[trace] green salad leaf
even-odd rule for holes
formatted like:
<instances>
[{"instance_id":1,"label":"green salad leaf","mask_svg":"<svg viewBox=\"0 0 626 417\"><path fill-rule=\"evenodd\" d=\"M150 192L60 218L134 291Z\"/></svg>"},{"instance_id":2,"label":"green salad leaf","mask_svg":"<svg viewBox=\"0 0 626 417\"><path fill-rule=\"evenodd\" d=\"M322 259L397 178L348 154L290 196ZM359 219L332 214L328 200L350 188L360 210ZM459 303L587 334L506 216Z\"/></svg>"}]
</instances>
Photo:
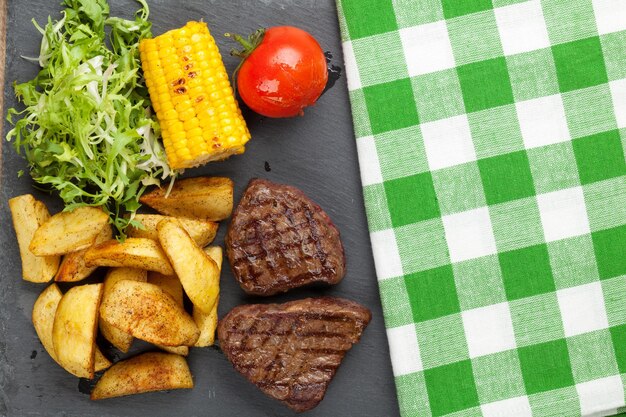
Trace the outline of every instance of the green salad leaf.
<instances>
[{"instance_id":1,"label":"green salad leaf","mask_svg":"<svg viewBox=\"0 0 626 417\"><path fill-rule=\"evenodd\" d=\"M44 28L33 22L42 35L40 54L36 60L42 68L34 79L14 86L16 96L25 106L24 110L9 109L7 118L15 127L7 133L7 140L12 141L16 150L27 160L31 177L45 189L57 190L69 210L82 206L100 206L108 213L121 238L125 238L124 229L134 221L134 214L140 205L139 198L147 186L175 176L168 166L163 147L159 142L159 125L151 111L149 96L142 76L138 49L140 40L151 36L151 24L148 19L149 10L145 0L136 0L141 5L133 21L109 16L109 7L106 0L64 0L61 20L53 21L50 17Z\"/></svg>"}]
</instances>

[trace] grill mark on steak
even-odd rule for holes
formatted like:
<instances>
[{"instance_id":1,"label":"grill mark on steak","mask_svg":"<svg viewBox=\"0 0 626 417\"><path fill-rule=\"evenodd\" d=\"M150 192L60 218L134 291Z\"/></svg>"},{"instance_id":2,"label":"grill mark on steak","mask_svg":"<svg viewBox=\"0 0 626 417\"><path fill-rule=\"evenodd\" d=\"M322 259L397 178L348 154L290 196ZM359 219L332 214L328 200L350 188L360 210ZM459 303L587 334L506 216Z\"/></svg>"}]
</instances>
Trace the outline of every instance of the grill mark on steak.
<instances>
[{"instance_id":1,"label":"grill mark on steak","mask_svg":"<svg viewBox=\"0 0 626 417\"><path fill-rule=\"evenodd\" d=\"M226 252L235 277L247 294L270 295L314 282L337 283L342 279L345 271L345 258L339 232L324 211L295 187L271 183L265 180L252 179L235 211L226 236Z\"/></svg>"},{"instance_id":2,"label":"grill mark on steak","mask_svg":"<svg viewBox=\"0 0 626 417\"><path fill-rule=\"evenodd\" d=\"M330 275L333 271L327 266L327 257L322 248L317 226L317 222L313 218L312 213L308 210L306 210L305 213L311 232L311 237L316 246L317 252L313 255L316 259L320 259L323 265L324 271Z\"/></svg>"},{"instance_id":3,"label":"grill mark on steak","mask_svg":"<svg viewBox=\"0 0 626 417\"><path fill-rule=\"evenodd\" d=\"M288 335L294 332L289 331L275 332L270 331L258 332L253 333L248 330L241 331L235 330L231 330L231 334L238 334L248 336L254 335L277 336L283 336ZM311 332L309 333L295 332L299 337L307 337L311 336L320 337L325 337L344 336L340 333L328 332Z\"/></svg>"},{"instance_id":4,"label":"grill mark on steak","mask_svg":"<svg viewBox=\"0 0 626 417\"><path fill-rule=\"evenodd\" d=\"M322 297L294 301L282 304L245 305L234 308L219 322L218 333L221 348L234 368L271 397L279 400L296 411L306 411L316 406L323 398L326 390L347 351L357 342L371 318L369 310L359 304L340 298Z\"/></svg>"}]
</instances>

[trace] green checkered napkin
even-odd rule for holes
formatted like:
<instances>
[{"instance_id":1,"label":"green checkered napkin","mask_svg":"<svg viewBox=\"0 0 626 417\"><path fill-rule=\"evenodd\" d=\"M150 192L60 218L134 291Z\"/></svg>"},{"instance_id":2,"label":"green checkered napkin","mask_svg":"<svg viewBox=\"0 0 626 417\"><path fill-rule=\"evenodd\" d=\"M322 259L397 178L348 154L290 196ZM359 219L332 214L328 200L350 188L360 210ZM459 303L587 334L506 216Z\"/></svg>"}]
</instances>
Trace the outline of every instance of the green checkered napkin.
<instances>
[{"instance_id":1,"label":"green checkered napkin","mask_svg":"<svg viewBox=\"0 0 626 417\"><path fill-rule=\"evenodd\" d=\"M626 113L626 0L338 0L339 18L368 220L402 416L567 416L611 414L625 404L626 360Z\"/></svg>"}]
</instances>

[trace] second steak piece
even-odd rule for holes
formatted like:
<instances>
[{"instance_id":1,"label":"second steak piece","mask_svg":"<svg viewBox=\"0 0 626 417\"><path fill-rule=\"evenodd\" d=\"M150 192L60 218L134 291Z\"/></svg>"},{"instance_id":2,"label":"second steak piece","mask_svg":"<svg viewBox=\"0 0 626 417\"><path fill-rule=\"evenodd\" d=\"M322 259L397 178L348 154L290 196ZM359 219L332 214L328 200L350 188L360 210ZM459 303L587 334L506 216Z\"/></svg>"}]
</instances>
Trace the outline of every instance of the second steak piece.
<instances>
[{"instance_id":1,"label":"second steak piece","mask_svg":"<svg viewBox=\"0 0 626 417\"><path fill-rule=\"evenodd\" d=\"M326 213L300 190L292 186L277 184L261 179L252 179L249 184L240 202L233 215L226 238L226 251L235 277L246 293L267 296L315 282L336 284L343 278L345 271L345 258L339 232Z\"/></svg>"},{"instance_id":2,"label":"second steak piece","mask_svg":"<svg viewBox=\"0 0 626 417\"><path fill-rule=\"evenodd\" d=\"M257 386L267 395L282 402L293 410L300 412L312 409L322 400L329 385L348 350L359 341L362 333L371 319L371 311L355 302L335 297L323 297L298 300L281 304L261 304L237 306L219 322L218 335L221 349L237 371Z\"/></svg>"}]
</instances>

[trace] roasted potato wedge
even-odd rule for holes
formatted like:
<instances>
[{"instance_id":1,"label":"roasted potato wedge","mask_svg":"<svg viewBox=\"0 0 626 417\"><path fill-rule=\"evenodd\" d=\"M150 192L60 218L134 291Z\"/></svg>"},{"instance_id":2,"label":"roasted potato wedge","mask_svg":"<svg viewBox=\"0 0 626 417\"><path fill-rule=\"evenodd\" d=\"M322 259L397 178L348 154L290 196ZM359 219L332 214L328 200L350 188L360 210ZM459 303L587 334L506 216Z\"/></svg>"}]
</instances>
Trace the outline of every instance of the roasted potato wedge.
<instances>
[{"instance_id":1,"label":"roasted potato wedge","mask_svg":"<svg viewBox=\"0 0 626 417\"><path fill-rule=\"evenodd\" d=\"M170 353L182 356L188 356L189 352L189 347L187 346L173 346L155 345L160 349Z\"/></svg>"},{"instance_id":2,"label":"roasted potato wedge","mask_svg":"<svg viewBox=\"0 0 626 417\"><path fill-rule=\"evenodd\" d=\"M54 215L47 220L34 234L29 246L32 253L38 256L42 256L61 255L87 248L92 245L102 230L108 223L109 217L105 212L98 208L92 207L81 207L69 212L61 212Z\"/></svg>"},{"instance_id":3,"label":"roasted potato wedge","mask_svg":"<svg viewBox=\"0 0 626 417\"><path fill-rule=\"evenodd\" d=\"M177 277L172 275L168 276L152 271L148 275L148 282L158 286L173 298L179 306L183 307L183 290L182 285ZM186 346L177 346L175 347L171 346L155 345L165 351L183 356L187 356L189 352L189 348Z\"/></svg>"},{"instance_id":4,"label":"roasted potato wedge","mask_svg":"<svg viewBox=\"0 0 626 417\"><path fill-rule=\"evenodd\" d=\"M93 389L90 399L96 400L163 390L193 388L193 381L189 368L185 359L178 355L159 352L148 352L117 363L104 373Z\"/></svg>"},{"instance_id":5,"label":"roasted potato wedge","mask_svg":"<svg viewBox=\"0 0 626 417\"><path fill-rule=\"evenodd\" d=\"M168 294L181 306L183 306L183 288L181 283L177 276L173 275L164 275L157 272L152 271L148 274L148 278L147 282L156 285Z\"/></svg>"},{"instance_id":6,"label":"roasted potato wedge","mask_svg":"<svg viewBox=\"0 0 626 417\"><path fill-rule=\"evenodd\" d=\"M219 279L220 271L216 263L202 249L198 247L176 219L164 219L157 226L160 242L186 293L194 305L205 313L210 313L217 299L219 292Z\"/></svg>"},{"instance_id":7,"label":"roasted potato wedge","mask_svg":"<svg viewBox=\"0 0 626 417\"><path fill-rule=\"evenodd\" d=\"M103 355L99 348L96 347L95 355L94 360L94 370L95 372L99 372L109 368L112 364L112 362Z\"/></svg>"},{"instance_id":8,"label":"roasted potato wedge","mask_svg":"<svg viewBox=\"0 0 626 417\"><path fill-rule=\"evenodd\" d=\"M138 338L154 344L169 346L192 346L197 340L199 336L199 331L194 321L174 299L157 286L147 283L122 280L115 284L102 303L100 310L101 317L108 323Z\"/></svg>"},{"instance_id":9,"label":"roasted potato wedge","mask_svg":"<svg viewBox=\"0 0 626 417\"><path fill-rule=\"evenodd\" d=\"M221 247L219 246L212 246L204 248L204 252L215 262L219 270L221 271L221 268L223 260L223 251Z\"/></svg>"},{"instance_id":10,"label":"roasted potato wedge","mask_svg":"<svg viewBox=\"0 0 626 417\"><path fill-rule=\"evenodd\" d=\"M38 257L28 248L37 229L51 217L45 205L41 202L37 200L30 194L26 194L10 199L8 203L12 214L13 223L16 234L22 262L22 275L24 280L37 283L44 283L50 281L57 271L59 266L60 256L54 256Z\"/></svg>"},{"instance_id":11,"label":"roasted potato wedge","mask_svg":"<svg viewBox=\"0 0 626 417\"><path fill-rule=\"evenodd\" d=\"M62 296L61 292L56 284L52 284L42 292L35 302L32 312L32 319L35 330L44 348L54 361L58 363L52 339L54 319L57 308ZM100 350L96 347L95 358L95 372L98 372L111 366L112 363L104 356Z\"/></svg>"},{"instance_id":12,"label":"roasted potato wedge","mask_svg":"<svg viewBox=\"0 0 626 417\"><path fill-rule=\"evenodd\" d=\"M200 336L194 346L197 347L204 347L213 345L215 340L215 334L218 322L218 316L217 312L219 300L219 297L214 306L209 314L205 313L194 306L192 315L200 331ZM218 246L214 246L203 249L214 261L221 272L223 257L222 248Z\"/></svg>"},{"instance_id":13,"label":"roasted potato wedge","mask_svg":"<svg viewBox=\"0 0 626 417\"><path fill-rule=\"evenodd\" d=\"M61 262L61 264L55 276L55 281L60 282L76 282L84 279L91 275L97 267L87 267L85 264L85 254L88 249L84 249L79 251L69 253L64 256ZM110 225L105 225L100 233L96 238L94 245L113 239L113 232Z\"/></svg>"},{"instance_id":14,"label":"roasted potato wedge","mask_svg":"<svg viewBox=\"0 0 626 417\"><path fill-rule=\"evenodd\" d=\"M194 307L193 312L193 318L200 330L200 336L194 346L197 347L201 347L212 346L215 341L215 335L218 323L218 302L216 302L209 315Z\"/></svg>"},{"instance_id":15,"label":"roasted potato wedge","mask_svg":"<svg viewBox=\"0 0 626 417\"><path fill-rule=\"evenodd\" d=\"M201 220L182 218L178 218L182 225L199 247L203 247L212 242L217 232L219 223ZM148 214L137 214L134 219L142 223L145 228L141 229L132 226L128 228L127 233L129 237L148 238L158 241L157 224L167 216Z\"/></svg>"},{"instance_id":16,"label":"roasted potato wedge","mask_svg":"<svg viewBox=\"0 0 626 417\"><path fill-rule=\"evenodd\" d=\"M94 378L96 345L95 340L97 328L98 309L103 291L103 284L92 284L73 287L61 298L56 311L52 332L52 340L58 363L69 372L76 376L90 379Z\"/></svg>"},{"instance_id":17,"label":"roasted potato wedge","mask_svg":"<svg viewBox=\"0 0 626 417\"><path fill-rule=\"evenodd\" d=\"M104 287L102 300L105 300L115 284L122 280L129 280L139 282L147 282L147 271L135 268L110 268L103 282ZM133 336L111 325L100 317L99 320L99 326L101 334L114 346L122 352L128 352L133 340Z\"/></svg>"},{"instance_id":18,"label":"roasted potato wedge","mask_svg":"<svg viewBox=\"0 0 626 417\"><path fill-rule=\"evenodd\" d=\"M161 213L169 216L201 219L208 221L219 221L229 217L233 207L233 182L229 178L219 177L196 177L176 181L168 197L166 197L166 188L157 188L141 197L140 202L149 206Z\"/></svg>"},{"instance_id":19,"label":"roasted potato wedge","mask_svg":"<svg viewBox=\"0 0 626 417\"><path fill-rule=\"evenodd\" d=\"M122 244L116 240L110 240L89 248L85 254L85 265L92 266L128 267L139 268L159 272L165 275L173 275L174 271L158 242L151 239L139 238L127 238Z\"/></svg>"},{"instance_id":20,"label":"roasted potato wedge","mask_svg":"<svg viewBox=\"0 0 626 417\"><path fill-rule=\"evenodd\" d=\"M41 342L45 349L52 358L57 361L52 339L53 327L54 320L58 305L63 295L56 284L52 284L45 289L38 297L34 304L32 312L32 321L36 332Z\"/></svg>"}]
</instances>

